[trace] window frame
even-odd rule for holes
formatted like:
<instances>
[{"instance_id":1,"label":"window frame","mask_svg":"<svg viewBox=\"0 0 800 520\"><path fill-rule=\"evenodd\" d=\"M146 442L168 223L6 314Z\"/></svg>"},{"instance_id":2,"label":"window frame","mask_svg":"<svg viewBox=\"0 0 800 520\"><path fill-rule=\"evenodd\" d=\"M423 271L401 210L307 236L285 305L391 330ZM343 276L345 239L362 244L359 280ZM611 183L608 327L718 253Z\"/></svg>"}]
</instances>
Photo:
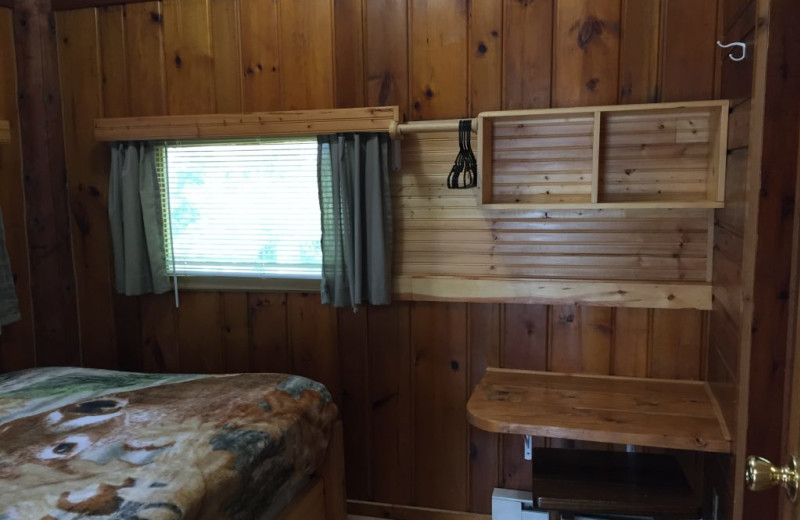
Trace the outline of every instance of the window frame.
<instances>
[{"instance_id":1,"label":"window frame","mask_svg":"<svg viewBox=\"0 0 800 520\"><path fill-rule=\"evenodd\" d=\"M320 261L318 274L311 276L281 276L277 274L265 276L253 274L237 276L226 274L215 275L207 274L194 275L190 274L176 274L170 271L174 265L169 261L168 248L172 247L170 243L172 219L164 218L162 235L164 239L164 252L167 262L168 276L173 279L179 290L233 292L266 291L316 293L321 292L322 268L322 261ZM216 144L224 142L236 143L249 142L257 143L278 140L294 140L312 137L307 135L299 135L279 136L258 136L221 139L190 139L160 140L154 143L156 168L160 190L160 202L162 206L162 217L171 216L169 200L167 154L167 147L185 144L191 145Z\"/></svg>"}]
</instances>

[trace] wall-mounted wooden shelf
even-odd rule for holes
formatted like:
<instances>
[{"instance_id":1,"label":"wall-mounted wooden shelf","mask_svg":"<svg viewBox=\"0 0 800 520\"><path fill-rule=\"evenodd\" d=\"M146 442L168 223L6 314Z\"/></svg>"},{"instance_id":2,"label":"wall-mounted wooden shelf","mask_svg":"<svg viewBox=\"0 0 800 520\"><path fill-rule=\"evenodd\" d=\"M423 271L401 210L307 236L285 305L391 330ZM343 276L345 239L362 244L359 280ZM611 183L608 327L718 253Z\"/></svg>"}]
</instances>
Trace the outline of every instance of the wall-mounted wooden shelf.
<instances>
[{"instance_id":1,"label":"wall-mounted wooden shelf","mask_svg":"<svg viewBox=\"0 0 800 520\"><path fill-rule=\"evenodd\" d=\"M728 100L713 101L490 112L478 115L478 156L480 176L480 200L484 207L495 209L657 208L723 208L727 132Z\"/></svg>"},{"instance_id":2,"label":"wall-mounted wooden shelf","mask_svg":"<svg viewBox=\"0 0 800 520\"><path fill-rule=\"evenodd\" d=\"M314 135L342 132L386 132L399 122L399 106L274 112L242 114L219 114L95 119L95 140L102 141L161 140L277 136Z\"/></svg>"},{"instance_id":3,"label":"wall-mounted wooden shelf","mask_svg":"<svg viewBox=\"0 0 800 520\"><path fill-rule=\"evenodd\" d=\"M0 144L2 144L10 142L11 136L10 124L8 121L0 120Z\"/></svg>"},{"instance_id":4,"label":"wall-mounted wooden shelf","mask_svg":"<svg viewBox=\"0 0 800 520\"><path fill-rule=\"evenodd\" d=\"M613 282L578 280L554 280L487 278L472 278L437 276L401 276L394 279L395 296L401 299L416 301L496 302L511 303L535 303L569 305L589 305L619 307L710 310L712 305L712 288L710 283L674 283L621 281Z\"/></svg>"},{"instance_id":5,"label":"wall-mounted wooden shelf","mask_svg":"<svg viewBox=\"0 0 800 520\"><path fill-rule=\"evenodd\" d=\"M529 435L709 452L728 453L731 449L731 437L714 396L705 382L581 375L489 368L470 397L467 407L469 422L476 427L491 432Z\"/></svg>"}]
</instances>

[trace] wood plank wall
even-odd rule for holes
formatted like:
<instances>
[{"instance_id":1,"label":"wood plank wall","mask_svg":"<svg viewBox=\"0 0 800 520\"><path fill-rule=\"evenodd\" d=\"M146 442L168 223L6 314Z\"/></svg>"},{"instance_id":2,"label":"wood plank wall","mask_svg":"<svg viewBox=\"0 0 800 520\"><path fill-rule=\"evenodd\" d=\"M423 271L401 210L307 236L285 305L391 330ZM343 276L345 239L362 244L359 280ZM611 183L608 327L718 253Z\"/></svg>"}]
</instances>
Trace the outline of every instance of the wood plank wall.
<instances>
[{"instance_id":1,"label":"wood plank wall","mask_svg":"<svg viewBox=\"0 0 800 520\"><path fill-rule=\"evenodd\" d=\"M0 146L0 208L4 224L6 244L16 285L22 318L19 322L4 327L0 336L0 367L27 367L36 365L30 274L20 138L20 124L17 103L17 75L5 71L16 71L16 61L14 40L13 15L11 9L0 7L0 72L0 118L11 122L11 143Z\"/></svg>"},{"instance_id":2,"label":"wood plank wall","mask_svg":"<svg viewBox=\"0 0 800 520\"><path fill-rule=\"evenodd\" d=\"M530 466L522 461L520 439L491 435L469 428L465 420L465 400L486 365L694 379L704 376L706 315L700 312L533 305L398 302L388 307L338 311L320 305L316 294L184 292L176 310L169 295L137 299L114 296L111 284L111 252L106 214L107 151L91 139L94 117L172 114L399 104L410 119L461 117L491 109L711 99L714 85L716 2L613 0L509 0L494 2L459 0L313 0L313 6L291 0L168 0L59 12L57 21L67 162L84 365L156 371L291 371L321 379L337 397L345 423L349 498L459 510L488 511L491 487L529 488ZM3 363L4 371L25 366L24 361Z\"/></svg>"}]
</instances>

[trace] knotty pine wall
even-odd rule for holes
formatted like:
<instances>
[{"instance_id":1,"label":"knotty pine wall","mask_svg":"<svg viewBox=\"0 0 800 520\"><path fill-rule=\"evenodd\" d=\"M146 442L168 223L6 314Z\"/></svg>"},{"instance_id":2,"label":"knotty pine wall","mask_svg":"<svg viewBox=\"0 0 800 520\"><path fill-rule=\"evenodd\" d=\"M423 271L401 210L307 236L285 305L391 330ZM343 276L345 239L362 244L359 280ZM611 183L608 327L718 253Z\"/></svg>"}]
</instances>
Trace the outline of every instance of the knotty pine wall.
<instances>
[{"instance_id":1,"label":"knotty pine wall","mask_svg":"<svg viewBox=\"0 0 800 520\"><path fill-rule=\"evenodd\" d=\"M492 435L470 428L465 421L465 401L486 365L675 378L698 378L704 376L706 315L700 312L533 305L397 302L387 307L337 311L318 304L318 296L292 293L232 293L184 292L177 310L170 295L127 299L113 294L106 202L108 157L105 147L92 142L92 122L95 117L132 116L399 104L409 119L455 118L493 109L710 99L714 90L717 1L565 0L167 0L60 12L56 16L73 248L81 333L79 356L85 366L156 371L216 372L235 371L292 371L326 382L340 405L345 425L349 498L462 510L487 511L492 486L526 489L531 467L522 460L519 438ZM3 334L3 370L30 366L31 337L8 342Z\"/></svg>"}]
</instances>

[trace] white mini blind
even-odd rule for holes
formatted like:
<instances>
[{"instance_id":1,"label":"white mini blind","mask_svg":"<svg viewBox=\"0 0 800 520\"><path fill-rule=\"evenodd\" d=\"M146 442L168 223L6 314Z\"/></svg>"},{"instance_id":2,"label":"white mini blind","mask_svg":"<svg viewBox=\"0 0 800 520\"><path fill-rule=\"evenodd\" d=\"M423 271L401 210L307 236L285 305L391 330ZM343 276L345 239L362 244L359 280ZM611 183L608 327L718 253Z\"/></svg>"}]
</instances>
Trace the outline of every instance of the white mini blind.
<instances>
[{"instance_id":1,"label":"white mini blind","mask_svg":"<svg viewBox=\"0 0 800 520\"><path fill-rule=\"evenodd\" d=\"M186 276L229 276L318 278L321 272L320 221L317 181L317 146L316 137L287 139L260 139L229 141L175 142L156 147L156 164L161 184L167 264L171 275Z\"/></svg>"}]
</instances>

